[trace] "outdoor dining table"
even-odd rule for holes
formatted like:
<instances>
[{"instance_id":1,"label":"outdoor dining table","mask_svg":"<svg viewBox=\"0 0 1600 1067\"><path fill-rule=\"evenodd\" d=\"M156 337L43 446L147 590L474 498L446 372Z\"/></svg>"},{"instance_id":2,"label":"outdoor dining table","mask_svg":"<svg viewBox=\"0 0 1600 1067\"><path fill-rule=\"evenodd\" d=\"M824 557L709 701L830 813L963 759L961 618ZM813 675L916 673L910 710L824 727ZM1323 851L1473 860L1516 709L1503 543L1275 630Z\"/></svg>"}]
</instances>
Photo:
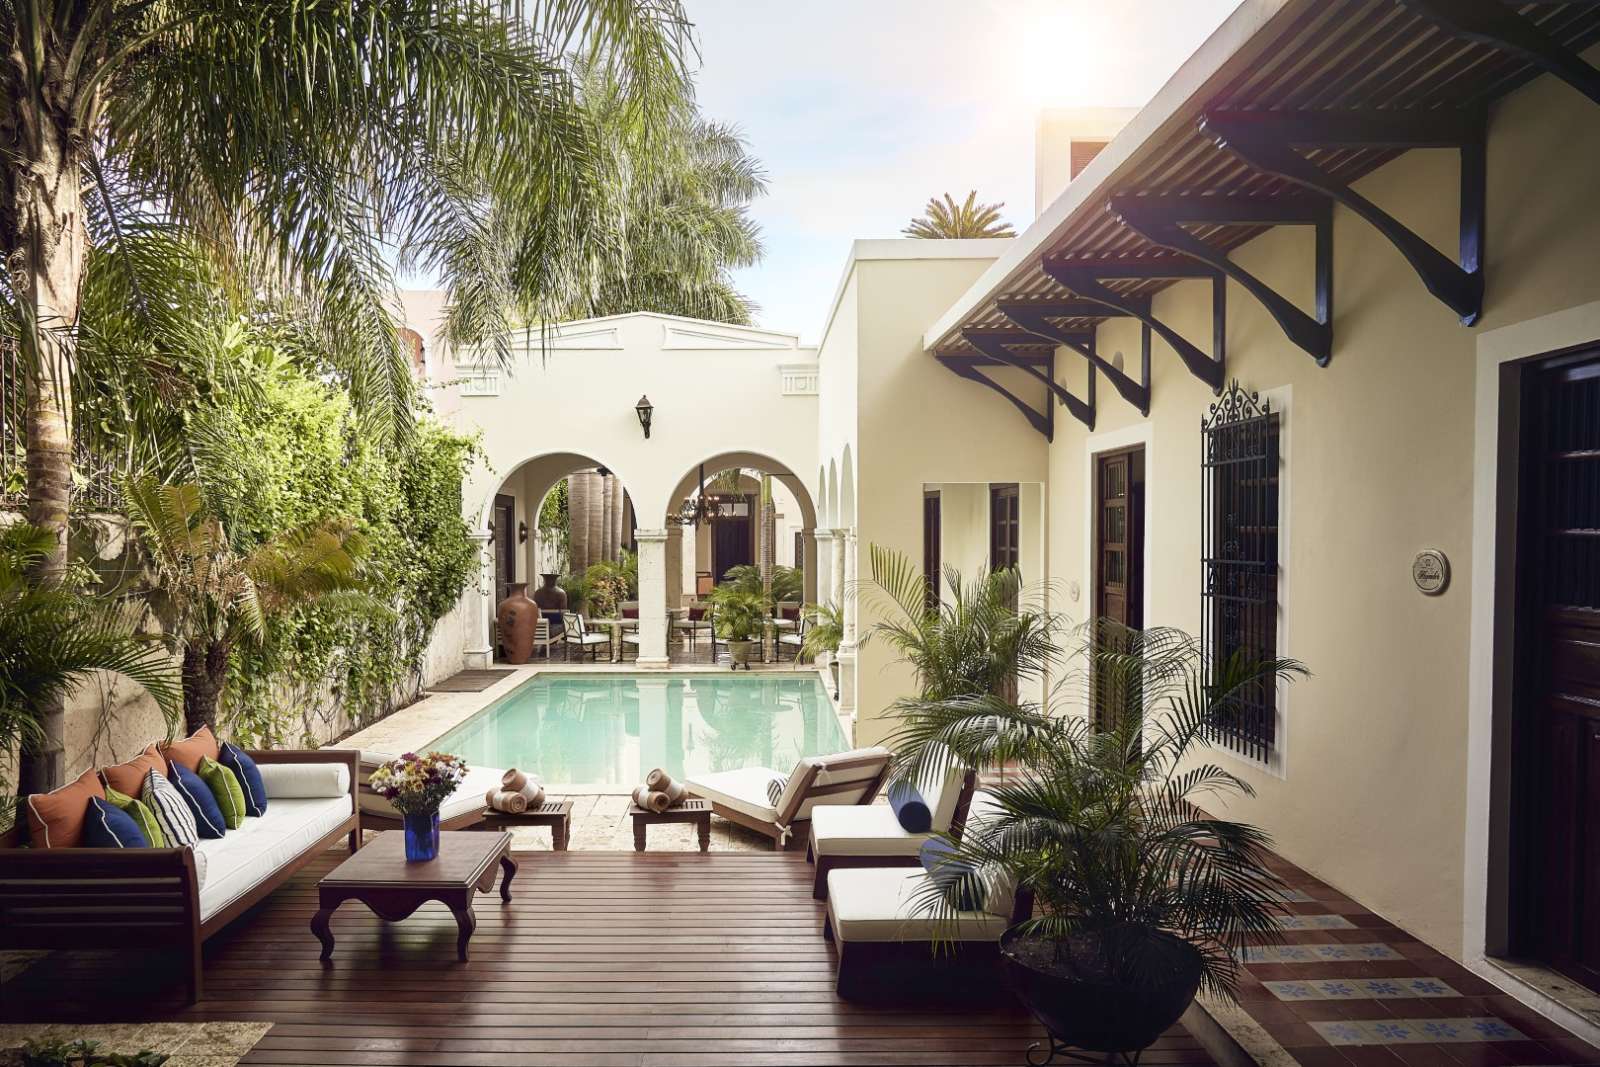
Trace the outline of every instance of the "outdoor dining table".
<instances>
[{"instance_id":1,"label":"outdoor dining table","mask_svg":"<svg viewBox=\"0 0 1600 1067\"><path fill-rule=\"evenodd\" d=\"M611 636L611 655L610 662L615 663L622 662L621 634L626 629L636 629L640 621L636 618L586 618L585 625L592 627L599 627L603 626L609 628Z\"/></svg>"}]
</instances>

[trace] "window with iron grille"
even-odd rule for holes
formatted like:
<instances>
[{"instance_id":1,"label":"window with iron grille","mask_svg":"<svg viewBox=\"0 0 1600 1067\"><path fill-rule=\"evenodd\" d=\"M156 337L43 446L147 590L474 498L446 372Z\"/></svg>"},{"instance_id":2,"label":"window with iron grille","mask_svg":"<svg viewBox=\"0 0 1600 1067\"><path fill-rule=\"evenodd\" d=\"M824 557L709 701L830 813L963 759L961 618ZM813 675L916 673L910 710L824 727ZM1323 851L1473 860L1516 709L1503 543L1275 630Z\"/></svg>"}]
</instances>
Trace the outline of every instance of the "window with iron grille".
<instances>
[{"instance_id":1,"label":"window with iron grille","mask_svg":"<svg viewBox=\"0 0 1600 1067\"><path fill-rule=\"evenodd\" d=\"M1279 569L1280 418L1256 393L1243 391L1235 381L1202 419L1202 635L1208 687L1220 682L1224 665L1234 659L1263 660L1277 658ZM1252 759L1267 760L1276 740L1277 690L1271 679L1233 694L1212 723L1214 740Z\"/></svg>"}]
</instances>

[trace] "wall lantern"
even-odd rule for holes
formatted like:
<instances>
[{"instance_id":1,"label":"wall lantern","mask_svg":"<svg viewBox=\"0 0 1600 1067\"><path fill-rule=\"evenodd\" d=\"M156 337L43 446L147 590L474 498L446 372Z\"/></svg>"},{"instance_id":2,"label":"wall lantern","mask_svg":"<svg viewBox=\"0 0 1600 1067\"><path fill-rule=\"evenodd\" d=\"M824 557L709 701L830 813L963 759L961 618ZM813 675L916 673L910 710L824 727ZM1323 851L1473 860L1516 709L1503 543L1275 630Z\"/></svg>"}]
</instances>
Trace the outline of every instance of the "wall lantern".
<instances>
[{"instance_id":1,"label":"wall lantern","mask_svg":"<svg viewBox=\"0 0 1600 1067\"><path fill-rule=\"evenodd\" d=\"M647 396L641 396L635 408L645 439L649 439L652 421L653 407Z\"/></svg>"},{"instance_id":2,"label":"wall lantern","mask_svg":"<svg viewBox=\"0 0 1600 1067\"><path fill-rule=\"evenodd\" d=\"M519 521L518 526L518 544L524 544L527 542L529 533L528 526L525 521Z\"/></svg>"}]
</instances>

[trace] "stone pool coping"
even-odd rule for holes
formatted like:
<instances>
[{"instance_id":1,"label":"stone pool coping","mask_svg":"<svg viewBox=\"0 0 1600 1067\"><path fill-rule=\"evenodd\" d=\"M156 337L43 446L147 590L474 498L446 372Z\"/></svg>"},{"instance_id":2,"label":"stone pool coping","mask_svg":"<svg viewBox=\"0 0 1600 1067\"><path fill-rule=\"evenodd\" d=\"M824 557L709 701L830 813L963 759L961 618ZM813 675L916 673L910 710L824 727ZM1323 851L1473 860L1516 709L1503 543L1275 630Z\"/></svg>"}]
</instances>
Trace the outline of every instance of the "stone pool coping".
<instances>
[{"instance_id":1,"label":"stone pool coping","mask_svg":"<svg viewBox=\"0 0 1600 1067\"><path fill-rule=\"evenodd\" d=\"M516 666L497 664L495 668L509 671L508 675L480 692L427 692L420 700L351 735L331 746L383 753L419 751L540 674L588 676L614 674L666 677L689 675L728 675L728 668L707 664L679 665L666 669L642 670L630 663L573 665L562 663ZM551 794L563 796L627 796L629 787L591 783L549 783ZM778 673L805 676L813 674L820 680L848 744L853 742L853 724L848 716L841 714L829 688L830 677L822 669L776 670L769 668L755 673Z\"/></svg>"}]
</instances>

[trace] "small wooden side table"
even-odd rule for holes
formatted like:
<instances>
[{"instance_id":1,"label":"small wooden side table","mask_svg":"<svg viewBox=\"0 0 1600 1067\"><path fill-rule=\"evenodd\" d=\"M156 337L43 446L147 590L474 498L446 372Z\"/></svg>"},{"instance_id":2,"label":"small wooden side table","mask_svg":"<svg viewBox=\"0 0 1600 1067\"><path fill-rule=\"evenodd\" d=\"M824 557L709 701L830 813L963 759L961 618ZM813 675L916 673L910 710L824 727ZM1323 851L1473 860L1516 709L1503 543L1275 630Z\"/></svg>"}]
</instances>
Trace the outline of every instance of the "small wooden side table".
<instances>
[{"instance_id":1,"label":"small wooden side table","mask_svg":"<svg viewBox=\"0 0 1600 1067\"><path fill-rule=\"evenodd\" d=\"M311 930L322 943L321 960L329 961L335 944L330 925L331 916L343 901L358 900L386 922L398 922L408 917L426 901L439 901L449 907L458 925L458 959L464 962L468 960L468 944L477 924L472 904L475 893L487 893L494 886L497 864L505 873L499 890L503 903L511 901L510 885L518 867L508 854L512 836L506 832L442 831L439 856L428 862L409 863L404 856L404 831L384 831L326 875L318 883L319 910L311 920Z\"/></svg>"},{"instance_id":2,"label":"small wooden side table","mask_svg":"<svg viewBox=\"0 0 1600 1067\"><path fill-rule=\"evenodd\" d=\"M697 824L699 849L703 853L708 852L710 841L710 823L712 812L710 803L702 799L689 799L663 812L657 812L631 804L629 812L633 825L634 847L636 851L645 851L647 827L653 824L676 823L693 823Z\"/></svg>"},{"instance_id":3,"label":"small wooden side table","mask_svg":"<svg viewBox=\"0 0 1600 1067\"><path fill-rule=\"evenodd\" d=\"M572 800L547 801L537 809L530 809L520 813L513 813L487 809L482 820L475 828L487 830L504 831L513 827L536 826L548 826L552 832L552 846L555 851L567 851L570 838Z\"/></svg>"}]
</instances>

